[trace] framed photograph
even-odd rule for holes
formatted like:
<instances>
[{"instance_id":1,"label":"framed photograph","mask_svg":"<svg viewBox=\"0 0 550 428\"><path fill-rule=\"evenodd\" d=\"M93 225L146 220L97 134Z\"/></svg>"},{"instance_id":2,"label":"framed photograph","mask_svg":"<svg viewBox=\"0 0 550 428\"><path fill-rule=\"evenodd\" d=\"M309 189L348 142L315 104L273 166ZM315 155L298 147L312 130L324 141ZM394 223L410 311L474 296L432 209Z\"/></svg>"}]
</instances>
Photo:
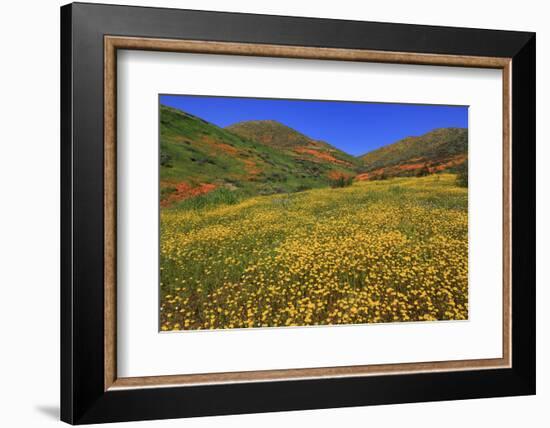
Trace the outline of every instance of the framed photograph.
<instances>
[{"instance_id":1,"label":"framed photograph","mask_svg":"<svg viewBox=\"0 0 550 428\"><path fill-rule=\"evenodd\" d=\"M61 8L61 153L62 159L61 420L75 424L535 394L535 37L533 33L75 3Z\"/></svg>"}]
</instances>

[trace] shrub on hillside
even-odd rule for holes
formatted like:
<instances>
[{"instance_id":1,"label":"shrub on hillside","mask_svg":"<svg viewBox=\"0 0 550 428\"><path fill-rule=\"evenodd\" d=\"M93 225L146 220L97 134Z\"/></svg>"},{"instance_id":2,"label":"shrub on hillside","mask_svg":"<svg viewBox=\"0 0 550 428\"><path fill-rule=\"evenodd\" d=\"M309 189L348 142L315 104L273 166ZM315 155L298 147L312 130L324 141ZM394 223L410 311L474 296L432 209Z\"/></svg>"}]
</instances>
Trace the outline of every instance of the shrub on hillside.
<instances>
[{"instance_id":1,"label":"shrub on hillside","mask_svg":"<svg viewBox=\"0 0 550 428\"><path fill-rule=\"evenodd\" d=\"M351 176L339 175L339 176L330 180L330 186L333 188L341 188L350 186L353 182L353 177Z\"/></svg>"},{"instance_id":2,"label":"shrub on hillside","mask_svg":"<svg viewBox=\"0 0 550 428\"><path fill-rule=\"evenodd\" d=\"M377 180L385 180L389 178L385 170L383 170L380 174L376 175L375 175L370 179L374 181Z\"/></svg>"},{"instance_id":3,"label":"shrub on hillside","mask_svg":"<svg viewBox=\"0 0 550 428\"><path fill-rule=\"evenodd\" d=\"M416 177L421 177L425 176L430 175L431 172L427 164L423 164L425 165L420 169L418 171L416 175L418 176Z\"/></svg>"},{"instance_id":4,"label":"shrub on hillside","mask_svg":"<svg viewBox=\"0 0 550 428\"><path fill-rule=\"evenodd\" d=\"M171 168L173 167L172 162L172 158L169 154L165 152L161 152L160 157L160 165L164 167Z\"/></svg>"}]
</instances>

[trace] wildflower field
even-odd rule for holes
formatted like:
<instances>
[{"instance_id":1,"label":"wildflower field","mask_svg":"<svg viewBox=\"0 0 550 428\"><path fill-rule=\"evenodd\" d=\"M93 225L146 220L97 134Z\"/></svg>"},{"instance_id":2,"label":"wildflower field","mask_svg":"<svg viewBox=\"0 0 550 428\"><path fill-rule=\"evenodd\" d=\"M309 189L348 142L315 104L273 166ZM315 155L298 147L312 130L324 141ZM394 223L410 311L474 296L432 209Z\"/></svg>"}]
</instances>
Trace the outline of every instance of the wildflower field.
<instances>
[{"instance_id":1,"label":"wildflower field","mask_svg":"<svg viewBox=\"0 0 550 428\"><path fill-rule=\"evenodd\" d=\"M430 176L373 181L355 181L350 187L313 189L294 193L257 196L220 203L187 205L161 209L160 266L160 326L162 330L182 330L349 324L435 320L462 320L468 318L468 217L467 189L457 186L454 174L439 174Z\"/></svg>"}]
</instances>

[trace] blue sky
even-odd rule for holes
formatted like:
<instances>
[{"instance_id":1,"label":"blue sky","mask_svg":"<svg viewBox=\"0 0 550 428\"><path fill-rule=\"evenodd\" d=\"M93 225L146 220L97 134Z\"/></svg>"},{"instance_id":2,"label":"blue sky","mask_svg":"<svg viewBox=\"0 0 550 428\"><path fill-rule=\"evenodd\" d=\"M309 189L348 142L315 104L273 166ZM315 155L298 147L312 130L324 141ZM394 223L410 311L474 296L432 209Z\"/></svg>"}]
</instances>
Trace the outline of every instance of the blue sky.
<instances>
[{"instance_id":1,"label":"blue sky","mask_svg":"<svg viewBox=\"0 0 550 428\"><path fill-rule=\"evenodd\" d=\"M409 136L419 136L436 128L447 127L468 127L468 108L463 106L446 106L334 101L317 101L197 96L169 95L160 95L160 103L177 108L202 118L221 127L225 127L238 122L252 120L276 120L314 139L325 141L349 154L359 155Z\"/></svg>"}]
</instances>

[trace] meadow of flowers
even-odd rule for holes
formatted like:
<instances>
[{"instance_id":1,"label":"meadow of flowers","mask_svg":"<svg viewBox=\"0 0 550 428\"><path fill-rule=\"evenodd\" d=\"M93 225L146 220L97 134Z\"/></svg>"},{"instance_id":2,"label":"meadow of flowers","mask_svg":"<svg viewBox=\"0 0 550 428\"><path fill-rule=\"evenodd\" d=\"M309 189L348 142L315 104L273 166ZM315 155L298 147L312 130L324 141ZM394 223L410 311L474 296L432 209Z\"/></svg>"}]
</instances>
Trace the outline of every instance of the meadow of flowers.
<instances>
[{"instance_id":1,"label":"meadow of flowers","mask_svg":"<svg viewBox=\"0 0 550 428\"><path fill-rule=\"evenodd\" d=\"M199 209L161 209L160 330L183 330L348 324L438 320L463 320L468 318L468 240L467 189L456 186L455 175L442 174L418 178L401 178L379 181L354 182L351 187L318 189L283 195L259 196L229 205L212 206Z\"/></svg>"}]
</instances>

